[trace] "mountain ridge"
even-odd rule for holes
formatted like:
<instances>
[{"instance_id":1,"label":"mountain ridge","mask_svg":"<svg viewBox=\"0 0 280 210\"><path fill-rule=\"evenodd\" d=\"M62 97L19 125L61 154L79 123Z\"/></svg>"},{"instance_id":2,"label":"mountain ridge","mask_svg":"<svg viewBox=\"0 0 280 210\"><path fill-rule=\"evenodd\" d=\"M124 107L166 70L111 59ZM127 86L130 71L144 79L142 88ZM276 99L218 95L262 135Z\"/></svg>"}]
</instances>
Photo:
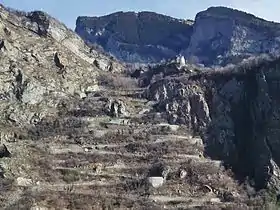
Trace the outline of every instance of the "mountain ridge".
<instances>
[{"instance_id":1,"label":"mountain ridge","mask_svg":"<svg viewBox=\"0 0 280 210\"><path fill-rule=\"evenodd\" d=\"M137 61L139 58L143 62L149 61L153 62L153 55L157 56L157 60L162 60L162 58L168 58L173 57L178 54L182 43L188 43L188 38L182 34L189 33L191 23L187 23L181 22L174 18L152 12L139 12L137 15L133 12L120 12L98 18L95 17L86 19L84 23L80 17L77 18L77 26L75 30L85 40L90 42L99 44L107 51L113 54L119 59L126 56L129 61L129 59ZM93 29L87 28L87 32L82 29L86 27L88 23L90 26L92 22L97 25ZM144 57L142 60L138 53ZM119 55L113 52L117 52L120 51ZM148 29L149 34L145 33ZM172 48L168 46L174 46Z\"/></svg>"},{"instance_id":2,"label":"mountain ridge","mask_svg":"<svg viewBox=\"0 0 280 210\"><path fill-rule=\"evenodd\" d=\"M179 54L183 55L191 62L198 62L208 66L215 65L220 65L224 66L231 63L235 63L239 62L243 59L263 53L272 53L279 52L280 41L280 24L275 22L265 20L245 12L225 7L211 7L203 11L199 12L196 16L194 21L187 21L183 30L176 32L171 25L184 23L183 19L178 19L156 13L149 13L154 19L145 18L144 22L154 25L150 34L151 28L147 27L143 29L144 32L134 38L129 35L126 31L122 29L121 25L125 26L126 15L134 16L134 22L130 23L129 28L138 32L138 26L137 22L142 20L133 12L122 12L100 17L87 17L87 21L83 22L81 18L77 17L76 31L84 40L101 45L105 51L109 52L121 60L130 63L157 63L163 60L167 60ZM140 36L149 37L153 37L153 34L157 34L158 39L154 39L154 41L144 42L138 42ZM165 29L172 34L170 37L165 35L161 30L160 23L161 18L165 20L162 24L165 24ZM117 20L119 27L116 29ZM115 34L121 34L121 38ZM105 24L103 28L102 24Z\"/></svg>"}]
</instances>

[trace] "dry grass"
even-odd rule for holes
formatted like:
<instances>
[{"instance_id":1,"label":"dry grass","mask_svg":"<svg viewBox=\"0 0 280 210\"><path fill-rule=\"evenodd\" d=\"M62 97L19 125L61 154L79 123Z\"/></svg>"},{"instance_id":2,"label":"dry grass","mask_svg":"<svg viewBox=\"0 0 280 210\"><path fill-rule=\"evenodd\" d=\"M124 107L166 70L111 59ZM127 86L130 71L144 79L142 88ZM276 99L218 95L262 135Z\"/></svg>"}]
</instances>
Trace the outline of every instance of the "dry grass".
<instances>
[{"instance_id":1,"label":"dry grass","mask_svg":"<svg viewBox=\"0 0 280 210\"><path fill-rule=\"evenodd\" d=\"M31 207L42 207L50 209L62 209L89 210L102 210L125 209L159 209L154 203L148 202L144 202L142 199L132 200L128 199L125 194L121 194L114 196L105 196L100 192L93 190L92 193L84 194L75 192L75 190L71 191L59 191L55 192L47 191L33 192L29 190L25 190L22 198L12 205L6 209L31 209Z\"/></svg>"}]
</instances>

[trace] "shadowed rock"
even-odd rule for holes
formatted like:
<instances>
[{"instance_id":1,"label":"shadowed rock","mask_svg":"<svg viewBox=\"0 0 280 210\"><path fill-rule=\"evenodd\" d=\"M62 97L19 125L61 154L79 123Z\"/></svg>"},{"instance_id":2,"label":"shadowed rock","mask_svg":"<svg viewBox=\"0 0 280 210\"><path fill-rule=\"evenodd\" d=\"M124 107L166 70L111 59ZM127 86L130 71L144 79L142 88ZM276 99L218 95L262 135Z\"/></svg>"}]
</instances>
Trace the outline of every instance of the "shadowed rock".
<instances>
[{"instance_id":1,"label":"shadowed rock","mask_svg":"<svg viewBox=\"0 0 280 210\"><path fill-rule=\"evenodd\" d=\"M148 177L163 177L161 178L166 179L170 171L170 167L165 164L162 162L158 162L154 164L153 165L149 170L148 173Z\"/></svg>"},{"instance_id":2,"label":"shadowed rock","mask_svg":"<svg viewBox=\"0 0 280 210\"><path fill-rule=\"evenodd\" d=\"M4 40L0 40L0 50L5 49L5 45Z\"/></svg>"},{"instance_id":3,"label":"shadowed rock","mask_svg":"<svg viewBox=\"0 0 280 210\"><path fill-rule=\"evenodd\" d=\"M55 52L54 57L54 61L56 66L61 70L65 68L65 67L62 63L57 52Z\"/></svg>"},{"instance_id":4,"label":"shadowed rock","mask_svg":"<svg viewBox=\"0 0 280 210\"><path fill-rule=\"evenodd\" d=\"M11 154L8 150L5 144L4 144L0 146L0 158L9 157L11 157Z\"/></svg>"}]
</instances>

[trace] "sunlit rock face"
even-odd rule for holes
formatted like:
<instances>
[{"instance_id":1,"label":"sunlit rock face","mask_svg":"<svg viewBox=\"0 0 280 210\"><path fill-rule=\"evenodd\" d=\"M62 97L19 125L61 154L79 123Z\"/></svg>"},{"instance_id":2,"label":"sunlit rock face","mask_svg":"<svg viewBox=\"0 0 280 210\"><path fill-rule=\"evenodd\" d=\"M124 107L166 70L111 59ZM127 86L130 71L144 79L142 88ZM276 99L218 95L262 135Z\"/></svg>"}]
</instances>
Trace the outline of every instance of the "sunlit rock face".
<instances>
[{"instance_id":1,"label":"sunlit rock face","mask_svg":"<svg viewBox=\"0 0 280 210\"><path fill-rule=\"evenodd\" d=\"M212 7L203 12L198 13L196 17L192 34L190 44L185 52L186 55L193 55L199 58L199 61L207 65L214 64L220 64L224 65L228 63L237 62L244 58L254 55L258 55L262 53L274 53L279 51L280 44L279 40L280 32L280 24L263 20L250 14L227 8L221 7Z\"/></svg>"}]
</instances>

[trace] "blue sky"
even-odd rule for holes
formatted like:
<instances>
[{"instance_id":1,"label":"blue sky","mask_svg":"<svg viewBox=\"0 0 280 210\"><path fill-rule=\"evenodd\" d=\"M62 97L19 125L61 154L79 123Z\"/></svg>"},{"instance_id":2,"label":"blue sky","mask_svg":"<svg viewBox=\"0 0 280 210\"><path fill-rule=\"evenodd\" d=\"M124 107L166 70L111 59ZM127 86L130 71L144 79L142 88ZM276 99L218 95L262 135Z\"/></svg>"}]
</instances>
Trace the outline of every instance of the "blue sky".
<instances>
[{"instance_id":1,"label":"blue sky","mask_svg":"<svg viewBox=\"0 0 280 210\"><path fill-rule=\"evenodd\" d=\"M175 17L187 19L194 19L196 13L205 9L211 6L226 6L235 8L252 13L266 19L280 22L280 0L78 0L80 1L74 0L0 0L0 3L13 8L27 11L36 10L42 10L57 18L68 26L74 29L77 16L82 16L86 15L91 16L98 16L108 14L117 11L152 11L169 15Z\"/></svg>"}]
</instances>

